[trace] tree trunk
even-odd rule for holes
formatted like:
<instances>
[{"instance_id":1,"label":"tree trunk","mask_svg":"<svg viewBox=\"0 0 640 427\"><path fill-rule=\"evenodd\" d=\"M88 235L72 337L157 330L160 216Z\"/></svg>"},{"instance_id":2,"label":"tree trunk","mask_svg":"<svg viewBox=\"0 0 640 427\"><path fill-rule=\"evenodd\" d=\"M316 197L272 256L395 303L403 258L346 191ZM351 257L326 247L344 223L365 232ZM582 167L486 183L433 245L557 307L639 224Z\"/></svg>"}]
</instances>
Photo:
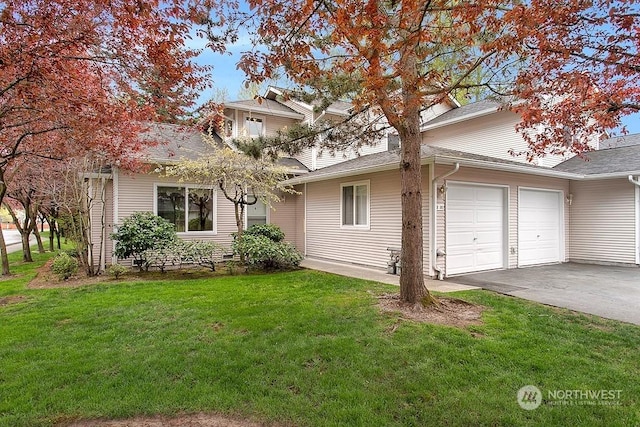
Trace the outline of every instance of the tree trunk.
<instances>
[{"instance_id":1,"label":"tree trunk","mask_svg":"<svg viewBox=\"0 0 640 427\"><path fill-rule=\"evenodd\" d=\"M2 270L2 275L5 276L10 275L10 271L8 259L8 255L6 246L3 234L3 231L0 226L0 254Z\"/></svg>"},{"instance_id":2,"label":"tree trunk","mask_svg":"<svg viewBox=\"0 0 640 427\"><path fill-rule=\"evenodd\" d=\"M26 229L22 231L21 232L21 236L23 251L23 261L26 262L33 262L29 241L30 234L31 234L30 230Z\"/></svg>"},{"instance_id":3,"label":"tree trunk","mask_svg":"<svg viewBox=\"0 0 640 427\"><path fill-rule=\"evenodd\" d=\"M423 258L424 243L422 225L422 172L421 151L422 139L420 133L420 110L422 106L414 88L405 80L402 90L404 109L398 128L401 144L400 170L402 219L402 242L400 284L400 300L412 304L421 304L425 306L432 304L434 300L424 283ZM406 66L415 68L415 63L409 58Z\"/></svg>"},{"instance_id":4,"label":"tree trunk","mask_svg":"<svg viewBox=\"0 0 640 427\"><path fill-rule=\"evenodd\" d=\"M54 242L55 232L55 228L52 223L52 222L48 220L49 226L49 244L50 252L54 252L55 251Z\"/></svg>"},{"instance_id":5,"label":"tree trunk","mask_svg":"<svg viewBox=\"0 0 640 427\"><path fill-rule=\"evenodd\" d=\"M10 270L9 266L8 255L5 241L0 226L0 254L2 270L2 276L10 275ZM0 206L2 206L2 203L6 194L7 187L4 181L4 172L2 168L0 168Z\"/></svg>"},{"instance_id":6,"label":"tree trunk","mask_svg":"<svg viewBox=\"0 0 640 427\"><path fill-rule=\"evenodd\" d=\"M41 236L41 235L36 224L33 229L33 232L36 238L38 247L38 252L41 253L45 253L45 251Z\"/></svg>"}]
</instances>

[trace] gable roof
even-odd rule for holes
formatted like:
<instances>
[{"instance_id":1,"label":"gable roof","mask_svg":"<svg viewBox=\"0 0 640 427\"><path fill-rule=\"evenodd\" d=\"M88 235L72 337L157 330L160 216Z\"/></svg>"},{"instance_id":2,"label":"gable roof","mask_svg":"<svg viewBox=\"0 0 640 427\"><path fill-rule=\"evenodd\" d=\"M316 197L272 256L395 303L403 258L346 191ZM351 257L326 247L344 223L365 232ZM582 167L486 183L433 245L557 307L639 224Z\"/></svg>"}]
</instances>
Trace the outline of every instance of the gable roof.
<instances>
[{"instance_id":1,"label":"gable roof","mask_svg":"<svg viewBox=\"0 0 640 427\"><path fill-rule=\"evenodd\" d=\"M457 108L456 107L423 124L421 130L423 131L440 127L483 116L497 112L505 103L490 99L488 99L468 104Z\"/></svg>"},{"instance_id":2,"label":"gable roof","mask_svg":"<svg viewBox=\"0 0 640 427\"><path fill-rule=\"evenodd\" d=\"M168 163L175 162L183 157L192 160L209 151L213 148L208 143L203 140L201 132L193 127L172 124L156 123L150 123L148 129L141 135L141 139L157 141L158 145L147 148L147 160L162 163ZM214 134L214 139L218 148L223 146L222 140L218 136Z\"/></svg>"},{"instance_id":3,"label":"gable roof","mask_svg":"<svg viewBox=\"0 0 640 427\"><path fill-rule=\"evenodd\" d=\"M331 114L342 115L349 115L353 106L350 102L337 100L330 104L324 111ZM265 99L276 100L280 96L284 96L285 94L294 95L296 94L292 91L285 88L275 86L271 86L266 90ZM292 95L291 99L295 102L306 108L310 111L319 105L319 102L315 101L310 104Z\"/></svg>"},{"instance_id":4,"label":"gable roof","mask_svg":"<svg viewBox=\"0 0 640 427\"><path fill-rule=\"evenodd\" d=\"M422 145L421 150L422 163L450 164L457 163L464 166L486 169L508 171L568 179L573 179L581 177L572 173L520 162L469 153L427 145ZM287 181L291 184L319 181L387 170L399 169L400 155L398 150L367 155L310 172L303 177L295 178Z\"/></svg>"},{"instance_id":5,"label":"gable roof","mask_svg":"<svg viewBox=\"0 0 640 427\"><path fill-rule=\"evenodd\" d=\"M280 116L302 120L306 117L285 105L273 99L261 98L260 102L256 99L233 101L224 103L224 108L244 110L252 112L256 112L276 116Z\"/></svg>"},{"instance_id":6,"label":"gable roof","mask_svg":"<svg viewBox=\"0 0 640 427\"><path fill-rule=\"evenodd\" d=\"M625 173L632 174L637 174L640 170L640 145L631 145L618 148L603 149L584 153L582 157L576 156L559 164L554 167L555 170L580 174L587 175ZM640 140L640 135L633 135L638 139Z\"/></svg>"}]
</instances>

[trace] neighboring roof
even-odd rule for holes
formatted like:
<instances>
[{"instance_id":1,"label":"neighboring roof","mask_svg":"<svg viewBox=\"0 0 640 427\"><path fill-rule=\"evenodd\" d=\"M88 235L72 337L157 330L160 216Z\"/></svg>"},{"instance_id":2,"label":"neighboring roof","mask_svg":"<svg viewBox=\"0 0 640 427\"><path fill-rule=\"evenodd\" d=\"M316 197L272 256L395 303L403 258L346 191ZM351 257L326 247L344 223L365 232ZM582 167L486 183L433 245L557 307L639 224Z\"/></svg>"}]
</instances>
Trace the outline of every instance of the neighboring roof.
<instances>
[{"instance_id":1,"label":"neighboring roof","mask_svg":"<svg viewBox=\"0 0 640 427\"><path fill-rule=\"evenodd\" d=\"M278 165L283 166L293 171L298 171L301 173L306 173L310 170L298 160L293 158L286 157L284 158L279 158L276 162Z\"/></svg>"},{"instance_id":2,"label":"neighboring roof","mask_svg":"<svg viewBox=\"0 0 640 427\"><path fill-rule=\"evenodd\" d=\"M632 134L630 135L623 135L609 138L605 140L600 142L599 146L601 150L605 149L614 148L624 147L636 145L640 145L640 134Z\"/></svg>"},{"instance_id":3,"label":"neighboring roof","mask_svg":"<svg viewBox=\"0 0 640 427\"><path fill-rule=\"evenodd\" d=\"M450 110L427 122L422 126L422 130L427 130L479 117L497 112L504 103L490 99L485 100L465 105L461 107Z\"/></svg>"},{"instance_id":4,"label":"neighboring roof","mask_svg":"<svg viewBox=\"0 0 640 427\"><path fill-rule=\"evenodd\" d=\"M257 99L247 100L242 100L223 103L225 108L245 110L253 112L257 112L277 116L282 116L302 120L306 117L285 105L273 99L261 98L259 102Z\"/></svg>"},{"instance_id":5,"label":"neighboring roof","mask_svg":"<svg viewBox=\"0 0 640 427\"><path fill-rule=\"evenodd\" d=\"M432 163L446 164L459 163L465 166L508 171L562 178L579 178L580 176L575 174L553 169L520 162L485 156L426 145L422 145L421 150L422 163ZM288 180L292 184L305 182L318 181L335 178L355 175L399 168L400 158L399 151L395 150L367 155L313 171L301 177Z\"/></svg>"},{"instance_id":6,"label":"neighboring roof","mask_svg":"<svg viewBox=\"0 0 640 427\"><path fill-rule=\"evenodd\" d=\"M636 174L640 169L640 145L631 145L618 148L603 149L584 153L582 157L576 156L555 166L554 170L588 175L622 173ZM640 140L640 135L633 135L635 138Z\"/></svg>"},{"instance_id":7,"label":"neighboring roof","mask_svg":"<svg viewBox=\"0 0 640 427\"><path fill-rule=\"evenodd\" d=\"M195 159L206 152L211 150L212 146L203 140L202 135L200 131L191 127L169 124L151 123L148 130L141 135L141 139L158 141L158 145L148 148L148 160L163 163L170 162L174 162L182 158ZM218 136L214 134L214 138L218 147L223 147L222 141Z\"/></svg>"}]
</instances>

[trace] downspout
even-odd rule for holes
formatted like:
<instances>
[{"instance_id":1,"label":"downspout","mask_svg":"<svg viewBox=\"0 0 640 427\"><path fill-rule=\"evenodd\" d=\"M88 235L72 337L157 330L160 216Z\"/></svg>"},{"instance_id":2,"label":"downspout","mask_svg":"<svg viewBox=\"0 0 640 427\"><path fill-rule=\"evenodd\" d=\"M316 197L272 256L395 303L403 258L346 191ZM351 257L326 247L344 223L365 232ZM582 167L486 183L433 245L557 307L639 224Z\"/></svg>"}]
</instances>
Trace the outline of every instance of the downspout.
<instances>
[{"instance_id":1,"label":"downspout","mask_svg":"<svg viewBox=\"0 0 640 427\"><path fill-rule=\"evenodd\" d=\"M636 264L640 264L640 179L634 179L633 175L629 175L628 178L629 182L636 186L635 197L635 209L636 239L636 254L635 258Z\"/></svg>"},{"instance_id":2,"label":"downspout","mask_svg":"<svg viewBox=\"0 0 640 427\"><path fill-rule=\"evenodd\" d=\"M304 186L304 209L303 226L304 246L304 255L306 258L307 254L307 184L305 181Z\"/></svg>"},{"instance_id":3,"label":"downspout","mask_svg":"<svg viewBox=\"0 0 640 427\"><path fill-rule=\"evenodd\" d=\"M437 237L438 233L437 224L437 209L438 193L437 182L457 173L461 165L455 161L453 169L438 176L433 178L431 191L432 195L432 204L434 208L432 218L432 230L431 261L433 270L437 273L437 280L443 280L444 276L443 272L437 267L437 259L439 255L445 255L437 247ZM435 161L433 165L435 171Z\"/></svg>"}]
</instances>

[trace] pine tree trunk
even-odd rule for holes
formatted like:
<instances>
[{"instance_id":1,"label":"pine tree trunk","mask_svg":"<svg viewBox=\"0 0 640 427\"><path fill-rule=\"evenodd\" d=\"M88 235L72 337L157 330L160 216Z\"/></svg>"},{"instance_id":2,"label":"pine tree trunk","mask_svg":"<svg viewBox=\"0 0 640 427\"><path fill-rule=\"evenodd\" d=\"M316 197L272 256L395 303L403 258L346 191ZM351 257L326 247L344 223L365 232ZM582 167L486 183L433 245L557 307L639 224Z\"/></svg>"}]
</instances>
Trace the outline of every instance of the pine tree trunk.
<instances>
[{"instance_id":1,"label":"pine tree trunk","mask_svg":"<svg viewBox=\"0 0 640 427\"><path fill-rule=\"evenodd\" d=\"M407 124L406 128L402 130L400 137L402 142L401 157L401 191L402 231L400 293L402 301L413 304L420 303L427 305L431 303L430 295L424 283L423 259L422 181L420 147L421 141L419 130L419 115L412 118L405 117Z\"/></svg>"}]
</instances>

